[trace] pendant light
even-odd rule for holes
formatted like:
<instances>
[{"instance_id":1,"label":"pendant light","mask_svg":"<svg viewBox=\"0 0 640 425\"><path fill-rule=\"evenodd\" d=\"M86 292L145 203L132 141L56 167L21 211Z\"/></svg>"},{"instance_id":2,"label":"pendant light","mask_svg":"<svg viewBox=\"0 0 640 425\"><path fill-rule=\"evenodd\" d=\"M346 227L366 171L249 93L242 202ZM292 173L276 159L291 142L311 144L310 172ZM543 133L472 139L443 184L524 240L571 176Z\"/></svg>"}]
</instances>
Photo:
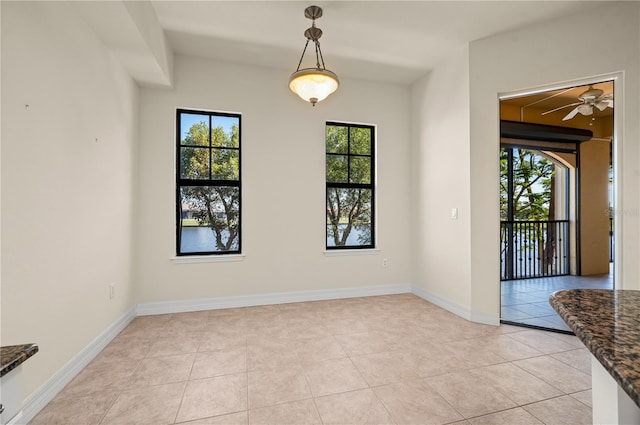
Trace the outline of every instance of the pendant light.
<instances>
[{"instance_id":1,"label":"pendant light","mask_svg":"<svg viewBox=\"0 0 640 425\"><path fill-rule=\"evenodd\" d=\"M291 90L304 100L309 102L314 106L335 91L339 85L339 81L337 75L331 71L326 69L320 46L319 40L322 35L322 29L315 27L315 20L321 17L323 13L321 8L317 6L310 6L305 9L305 17L312 20L312 26L306 30L304 34L307 39L305 46L296 71L290 76L289 86ZM307 47L310 41L314 42L316 57L316 67L300 69Z\"/></svg>"}]
</instances>

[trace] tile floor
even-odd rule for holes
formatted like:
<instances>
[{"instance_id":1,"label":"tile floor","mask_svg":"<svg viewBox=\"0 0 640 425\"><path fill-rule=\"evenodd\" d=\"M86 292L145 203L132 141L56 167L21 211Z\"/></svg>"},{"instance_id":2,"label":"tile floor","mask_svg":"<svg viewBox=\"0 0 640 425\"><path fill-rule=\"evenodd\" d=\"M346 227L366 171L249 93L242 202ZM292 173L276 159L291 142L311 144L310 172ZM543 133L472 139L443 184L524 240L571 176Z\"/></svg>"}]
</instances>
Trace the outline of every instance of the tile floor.
<instances>
[{"instance_id":1,"label":"tile floor","mask_svg":"<svg viewBox=\"0 0 640 425\"><path fill-rule=\"evenodd\" d=\"M591 289L613 289L613 273L593 276L563 276L505 281L501 281L501 319L507 321L571 332L570 329L550 305L548 301L550 295L557 290L582 288Z\"/></svg>"},{"instance_id":2,"label":"tile floor","mask_svg":"<svg viewBox=\"0 0 640 425\"><path fill-rule=\"evenodd\" d=\"M470 323L411 294L384 296L138 317L32 420L31 425L153 425L176 424L205 425L222 424L355 424L592 424L589 353L574 336L503 325L499 327Z\"/></svg>"}]
</instances>

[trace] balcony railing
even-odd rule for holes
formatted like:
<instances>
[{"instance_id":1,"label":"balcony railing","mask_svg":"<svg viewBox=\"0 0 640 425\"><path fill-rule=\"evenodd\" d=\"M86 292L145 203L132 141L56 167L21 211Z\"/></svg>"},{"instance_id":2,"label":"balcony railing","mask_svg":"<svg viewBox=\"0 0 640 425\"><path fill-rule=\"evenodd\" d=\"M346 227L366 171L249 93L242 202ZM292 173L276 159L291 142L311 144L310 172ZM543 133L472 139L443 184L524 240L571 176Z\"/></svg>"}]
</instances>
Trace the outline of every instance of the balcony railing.
<instances>
[{"instance_id":1,"label":"balcony railing","mask_svg":"<svg viewBox=\"0 0 640 425\"><path fill-rule=\"evenodd\" d=\"M614 262L615 251L614 238L614 220L611 216L609 219L609 262Z\"/></svg>"},{"instance_id":2,"label":"balcony railing","mask_svg":"<svg viewBox=\"0 0 640 425\"><path fill-rule=\"evenodd\" d=\"M501 221L500 232L501 236L501 280L506 280L569 275L569 220L559 220L541 221Z\"/></svg>"}]
</instances>

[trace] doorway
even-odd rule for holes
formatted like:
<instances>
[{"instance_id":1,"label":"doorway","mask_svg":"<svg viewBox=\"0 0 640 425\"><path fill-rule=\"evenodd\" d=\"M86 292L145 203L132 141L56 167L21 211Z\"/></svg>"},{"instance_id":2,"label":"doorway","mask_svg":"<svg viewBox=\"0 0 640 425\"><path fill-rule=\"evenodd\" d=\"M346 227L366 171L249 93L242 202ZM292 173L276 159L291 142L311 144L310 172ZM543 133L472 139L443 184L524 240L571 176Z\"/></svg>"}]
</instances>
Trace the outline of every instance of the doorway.
<instances>
[{"instance_id":1,"label":"doorway","mask_svg":"<svg viewBox=\"0 0 640 425\"><path fill-rule=\"evenodd\" d=\"M500 153L501 269L501 322L570 333L569 329L548 303L548 296L557 290L583 288L614 289L613 265L614 227L612 212L614 207L613 184L614 111L613 104L614 82L612 79L518 96L509 96L500 100L501 135Z\"/></svg>"}]
</instances>

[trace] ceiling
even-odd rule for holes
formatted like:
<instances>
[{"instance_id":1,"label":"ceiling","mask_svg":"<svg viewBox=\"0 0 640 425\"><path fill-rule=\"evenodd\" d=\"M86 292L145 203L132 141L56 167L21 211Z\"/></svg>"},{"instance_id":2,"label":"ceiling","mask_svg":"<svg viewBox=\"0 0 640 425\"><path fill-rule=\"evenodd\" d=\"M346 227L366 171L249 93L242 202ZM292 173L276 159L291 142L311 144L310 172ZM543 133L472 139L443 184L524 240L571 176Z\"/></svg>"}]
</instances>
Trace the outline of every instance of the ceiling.
<instances>
[{"instance_id":1,"label":"ceiling","mask_svg":"<svg viewBox=\"0 0 640 425\"><path fill-rule=\"evenodd\" d=\"M324 31L321 41L326 67L342 77L356 77L367 80L408 84L425 74L453 50L461 48L472 41L517 28L575 13L608 3L594 1L316 1L170 1L153 0L152 5L174 53L283 69L291 72L295 70L305 42L304 31L312 24L304 15L304 9L313 3L323 8L325 14L315 24Z\"/></svg>"},{"instance_id":2,"label":"ceiling","mask_svg":"<svg viewBox=\"0 0 640 425\"><path fill-rule=\"evenodd\" d=\"M506 99L501 101L501 118L511 120L587 129L594 131L594 135L601 137L611 137L613 129L613 119L614 109L609 107L601 111L594 107L594 115L586 116L578 114L573 118L566 121L562 120L575 106L569 106L554 112L546 113L548 111L578 102L578 96L592 87L603 91L603 96L614 92L614 81L606 81L590 85L582 85L541 92L524 96Z\"/></svg>"}]
</instances>

